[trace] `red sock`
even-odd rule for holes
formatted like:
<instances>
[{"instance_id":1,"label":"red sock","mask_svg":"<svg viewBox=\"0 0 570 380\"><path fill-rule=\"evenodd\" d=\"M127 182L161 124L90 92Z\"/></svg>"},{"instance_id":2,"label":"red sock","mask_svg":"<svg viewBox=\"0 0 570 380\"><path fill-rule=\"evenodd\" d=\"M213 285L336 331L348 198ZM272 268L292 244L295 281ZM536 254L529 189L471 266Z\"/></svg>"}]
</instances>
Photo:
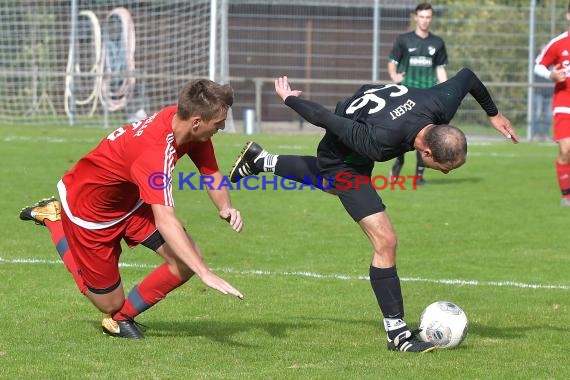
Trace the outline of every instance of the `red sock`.
<instances>
[{"instance_id":1,"label":"red sock","mask_svg":"<svg viewBox=\"0 0 570 380\"><path fill-rule=\"evenodd\" d=\"M132 288L121 309L112 318L116 320L124 320L128 318L133 318L151 307L164 298L167 294L183 284L185 282L170 272L167 264L162 264L147 276L143 279L141 283Z\"/></svg>"},{"instance_id":2,"label":"red sock","mask_svg":"<svg viewBox=\"0 0 570 380\"><path fill-rule=\"evenodd\" d=\"M46 219L45 224L50 232L53 243L60 256L61 259L68 270L72 275L81 293L85 293L87 289L80 274L74 259L70 251L67 240L64 233L63 226L61 221L52 222Z\"/></svg>"},{"instance_id":3,"label":"red sock","mask_svg":"<svg viewBox=\"0 0 570 380\"><path fill-rule=\"evenodd\" d=\"M558 181L562 196L565 198L570 198L570 164L562 164L556 161L556 172Z\"/></svg>"}]
</instances>

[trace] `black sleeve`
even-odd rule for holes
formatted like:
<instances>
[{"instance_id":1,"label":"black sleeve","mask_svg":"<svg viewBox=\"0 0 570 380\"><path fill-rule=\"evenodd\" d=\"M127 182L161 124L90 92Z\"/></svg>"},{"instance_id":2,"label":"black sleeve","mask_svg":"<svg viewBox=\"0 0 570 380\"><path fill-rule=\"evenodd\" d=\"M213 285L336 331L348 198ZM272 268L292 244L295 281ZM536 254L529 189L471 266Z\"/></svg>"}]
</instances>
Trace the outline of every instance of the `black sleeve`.
<instances>
[{"instance_id":1,"label":"black sleeve","mask_svg":"<svg viewBox=\"0 0 570 380\"><path fill-rule=\"evenodd\" d=\"M296 96L288 96L285 100L285 104L295 111L307 121L319 127L326 129L336 135L338 135L347 128L348 125L352 124L351 120L336 115L318 103L303 99Z\"/></svg>"},{"instance_id":2,"label":"black sleeve","mask_svg":"<svg viewBox=\"0 0 570 380\"><path fill-rule=\"evenodd\" d=\"M445 44L442 40L442 44L441 48L436 51L436 56L434 57L434 61L436 66L443 66L448 64L448 58Z\"/></svg>"},{"instance_id":3,"label":"black sleeve","mask_svg":"<svg viewBox=\"0 0 570 380\"><path fill-rule=\"evenodd\" d=\"M294 96L288 96L285 100L285 104L295 111L307 121L315 125L324 129L338 137L341 142L353 151L362 155L372 160L377 161L381 158L381 152L377 152L377 146L372 142L375 141L374 132L370 126L355 121L347 118L336 115L321 105L317 103Z\"/></svg>"},{"instance_id":4,"label":"black sleeve","mask_svg":"<svg viewBox=\"0 0 570 380\"><path fill-rule=\"evenodd\" d=\"M401 36L398 36L393 45L391 51L389 55L389 60L392 61L398 62L398 63L402 60L403 52L401 45Z\"/></svg>"},{"instance_id":5,"label":"black sleeve","mask_svg":"<svg viewBox=\"0 0 570 380\"><path fill-rule=\"evenodd\" d=\"M459 107L462 101L468 93L472 95L489 117L494 116L498 114L498 110L487 89L477 76L469 68L464 68L452 78L432 88L439 93L437 97L442 101L446 114L448 120L451 120Z\"/></svg>"}]
</instances>

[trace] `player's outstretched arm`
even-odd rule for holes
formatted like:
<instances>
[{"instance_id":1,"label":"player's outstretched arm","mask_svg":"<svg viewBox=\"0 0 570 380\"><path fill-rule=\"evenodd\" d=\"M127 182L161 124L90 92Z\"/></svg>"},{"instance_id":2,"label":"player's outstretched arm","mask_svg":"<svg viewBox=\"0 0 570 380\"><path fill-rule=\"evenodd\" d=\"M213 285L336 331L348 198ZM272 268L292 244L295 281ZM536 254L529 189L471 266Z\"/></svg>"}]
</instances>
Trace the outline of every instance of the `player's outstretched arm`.
<instances>
[{"instance_id":1,"label":"player's outstretched arm","mask_svg":"<svg viewBox=\"0 0 570 380\"><path fill-rule=\"evenodd\" d=\"M499 112L497 115L489 117L490 122L493 127L507 138L512 140L515 144L519 142L519 138L512 126L510 121L506 117Z\"/></svg>"},{"instance_id":2,"label":"player's outstretched arm","mask_svg":"<svg viewBox=\"0 0 570 380\"><path fill-rule=\"evenodd\" d=\"M291 90L287 77L281 77L275 80L275 90L279 97L284 100L285 104L295 111L308 122L312 124L325 129L338 137L341 142L352 150L374 161L381 159L377 154L378 144L375 144L374 134L371 127L344 117L339 116L319 104L299 97L301 91L295 90Z\"/></svg>"},{"instance_id":3,"label":"player's outstretched arm","mask_svg":"<svg viewBox=\"0 0 570 380\"><path fill-rule=\"evenodd\" d=\"M490 119L491 124L496 130L515 143L520 141L509 120L500 113L486 86L481 81L474 72L467 68L462 68L454 77L447 81L436 86L437 93L444 105L447 118L451 120L464 98L468 93L472 95Z\"/></svg>"},{"instance_id":4,"label":"player's outstretched arm","mask_svg":"<svg viewBox=\"0 0 570 380\"><path fill-rule=\"evenodd\" d=\"M300 98L302 91L298 90L291 90L287 77L283 76L275 80L275 90L277 94L284 102L288 106L295 111L308 122L319 127L323 128L340 137L352 123L351 120L338 116L320 104L312 101Z\"/></svg>"},{"instance_id":5,"label":"player's outstretched arm","mask_svg":"<svg viewBox=\"0 0 570 380\"><path fill-rule=\"evenodd\" d=\"M204 284L224 294L236 296L241 299L243 295L240 291L236 289L230 284L210 271L203 260L201 255L196 246L184 229L175 214L173 207L157 204L151 205L155 220L156 226L166 242L178 258L194 272L198 275Z\"/></svg>"},{"instance_id":6,"label":"player's outstretched arm","mask_svg":"<svg viewBox=\"0 0 570 380\"><path fill-rule=\"evenodd\" d=\"M460 74L465 74L466 72L469 77L469 91L471 94L485 111L489 117L491 124L499 133L503 134L506 138L510 139L515 143L519 143L519 138L513 128L510 121L503 115L499 112L488 90L475 73L468 69L462 69Z\"/></svg>"}]
</instances>

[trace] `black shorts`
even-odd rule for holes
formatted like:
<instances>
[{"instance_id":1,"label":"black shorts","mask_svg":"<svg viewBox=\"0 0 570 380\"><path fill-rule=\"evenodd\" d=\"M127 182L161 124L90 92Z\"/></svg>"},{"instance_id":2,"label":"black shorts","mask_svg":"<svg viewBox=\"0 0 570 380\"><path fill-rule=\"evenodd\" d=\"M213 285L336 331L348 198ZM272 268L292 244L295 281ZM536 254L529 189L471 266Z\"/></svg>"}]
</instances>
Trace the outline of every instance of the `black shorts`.
<instances>
[{"instance_id":1,"label":"black shorts","mask_svg":"<svg viewBox=\"0 0 570 380\"><path fill-rule=\"evenodd\" d=\"M323 137L318 146L317 151L317 166L323 178L332 179L334 191L338 196L345 209L356 222L368 216L386 210L381 198L370 182L371 173L374 167L374 162L357 155L339 141L337 137L328 132ZM369 183L364 183L367 177Z\"/></svg>"},{"instance_id":2,"label":"black shorts","mask_svg":"<svg viewBox=\"0 0 570 380\"><path fill-rule=\"evenodd\" d=\"M327 174L325 178L333 178L333 183L334 193L337 194L342 204L351 217L357 222L366 217L373 214L384 211L386 207L383 203L381 198L371 183L370 179L371 175L371 171L361 171L349 166L340 167L336 174L331 173Z\"/></svg>"}]
</instances>

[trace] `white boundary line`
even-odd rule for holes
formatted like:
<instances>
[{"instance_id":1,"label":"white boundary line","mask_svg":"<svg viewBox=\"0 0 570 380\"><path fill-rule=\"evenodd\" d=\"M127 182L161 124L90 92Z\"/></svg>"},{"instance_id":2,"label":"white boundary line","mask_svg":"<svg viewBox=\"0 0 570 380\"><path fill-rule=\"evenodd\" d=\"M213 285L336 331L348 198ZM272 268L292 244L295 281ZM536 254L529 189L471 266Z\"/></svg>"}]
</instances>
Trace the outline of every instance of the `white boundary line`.
<instances>
[{"instance_id":1,"label":"white boundary line","mask_svg":"<svg viewBox=\"0 0 570 380\"><path fill-rule=\"evenodd\" d=\"M506 287L526 289L570 290L570 285L550 284L529 284L512 281L486 281L472 280L450 279L433 279L413 277L400 277L401 282L417 282L438 284L451 285L479 286L500 287ZM299 272L295 271L291 272L282 272L262 270L239 270L232 268L219 268L215 270L226 273L243 275L274 276L290 276L320 279L333 279L345 281L369 280L369 276L354 276L338 274L321 274L309 272ZM0 264L33 264L56 265L61 265L62 261L29 258L7 259L0 257ZM120 267L125 268L146 268L151 269L156 267L156 265L129 263L120 263Z\"/></svg>"},{"instance_id":2,"label":"white boundary line","mask_svg":"<svg viewBox=\"0 0 570 380\"><path fill-rule=\"evenodd\" d=\"M37 142L54 143L85 142L99 142L103 136L99 137L87 137L83 138L75 137L49 136L38 136L16 135L8 135L0 138L0 141L6 142L21 141L36 143ZM504 140L500 137L496 138L492 136L488 138L480 138L467 135L467 141L469 146L490 146L508 143L508 141ZM314 145L277 145L276 148L281 149L297 150L306 149L313 149ZM555 147L557 143L551 142L536 143L535 141L534 146L551 147ZM242 147L244 145L235 143L234 146ZM308 136L317 136L315 135L305 135Z\"/></svg>"}]
</instances>

